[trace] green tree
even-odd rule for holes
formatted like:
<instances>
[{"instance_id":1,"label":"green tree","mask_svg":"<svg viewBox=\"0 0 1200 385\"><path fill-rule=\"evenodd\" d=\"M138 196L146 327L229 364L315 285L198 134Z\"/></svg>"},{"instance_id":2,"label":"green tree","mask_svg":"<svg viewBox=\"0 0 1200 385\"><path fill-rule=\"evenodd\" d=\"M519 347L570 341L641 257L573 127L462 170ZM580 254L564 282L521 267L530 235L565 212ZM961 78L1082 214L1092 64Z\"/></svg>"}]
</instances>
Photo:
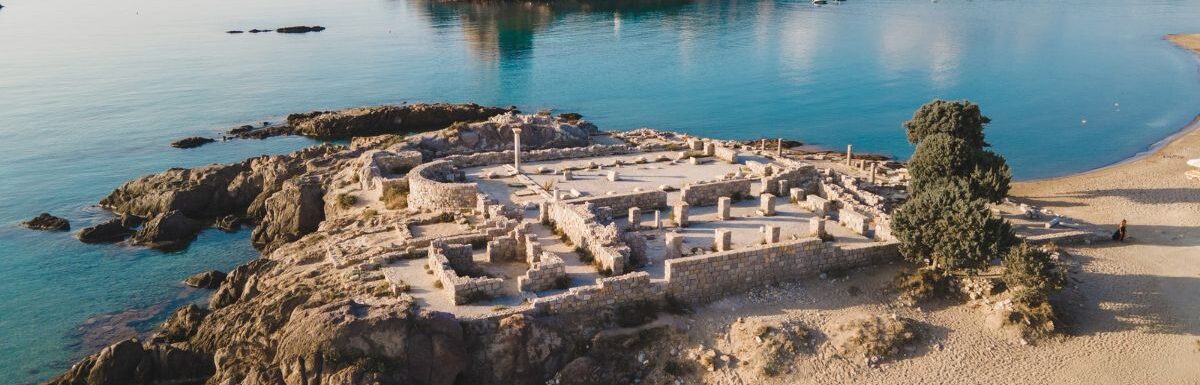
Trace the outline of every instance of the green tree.
<instances>
[{"instance_id":1,"label":"green tree","mask_svg":"<svg viewBox=\"0 0 1200 385\"><path fill-rule=\"evenodd\" d=\"M926 137L921 141L908 164L910 178L910 188L914 193L930 190L957 180L962 180L967 182L973 197L981 197L990 202L1000 202L1007 194L1011 177L1011 171L1003 158L989 151L973 148L967 141L942 133L936 133Z\"/></svg>"},{"instance_id":2,"label":"green tree","mask_svg":"<svg viewBox=\"0 0 1200 385\"><path fill-rule=\"evenodd\" d=\"M893 213L892 226L899 243L900 253L908 260L918 262L928 259L931 266L944 270L976 269L985 265L990 259L1000 255L1007 250L1014 240L1011 227L1005 220L992 216L986 200L973 195L970 185L965 180L954 180L915 195Z\"/></svg>"},{"instance_id":3,"label":"green tree","mask_svg":"<svg viewBox=\"0 0 1200 385\"><path fill-rule=\"evenodd\" d=\"M978 149L988 146L984 139L983 129L991 120L982 114L979 106L968 101L958 102L953 102L941 100L934 100L920 107L914 114L912 119L904 123L909 143L918 144L928 137L934 134L943 133L964 140L971 146Z\"/></svg>"}]
</instances>

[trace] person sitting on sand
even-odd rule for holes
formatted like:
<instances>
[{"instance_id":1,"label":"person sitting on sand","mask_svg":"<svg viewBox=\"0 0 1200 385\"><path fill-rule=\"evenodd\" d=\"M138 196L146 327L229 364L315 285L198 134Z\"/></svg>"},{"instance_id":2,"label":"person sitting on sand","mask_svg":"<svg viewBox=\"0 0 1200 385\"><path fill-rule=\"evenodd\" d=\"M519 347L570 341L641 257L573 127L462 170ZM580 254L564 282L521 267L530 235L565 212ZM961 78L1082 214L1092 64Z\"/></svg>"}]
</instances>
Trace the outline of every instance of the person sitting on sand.
<instances>
[{"instance_id":1,"label":"person sitting on sand","mask_svg":"<svg viewBox=\"0 0 1200 385\"><path fill-rule=\"evenodd\" d=\"M1125 219L1123 219L1120 224L1119 227L1118 231L1119 235L1118 241L1124 242L1123 241L1125 240L1126 236L1126 227L1127 223Z\"/></svg>"}]
</instances>

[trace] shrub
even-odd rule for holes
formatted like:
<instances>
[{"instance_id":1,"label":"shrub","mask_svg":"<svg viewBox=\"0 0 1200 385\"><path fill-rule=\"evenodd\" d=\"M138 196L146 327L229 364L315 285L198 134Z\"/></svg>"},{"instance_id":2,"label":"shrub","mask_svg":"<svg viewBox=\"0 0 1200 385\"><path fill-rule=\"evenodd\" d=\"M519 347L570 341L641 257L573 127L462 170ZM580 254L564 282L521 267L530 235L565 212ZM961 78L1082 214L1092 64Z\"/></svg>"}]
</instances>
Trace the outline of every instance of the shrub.
<instances>
[{"instance_id":1,"label":"shrub","mask_svg":"<svg viewBox=\"0 0 1200 385\"><path fill-rule=\"evenodd\" d=\"M936 296L947 296L953 294L953 283L951 277L943 270L927 267L923 267L912 271L902 272L894 279L893 285L900 294L902 298L916 302L930 299Z\"/></svg>"},{"instance_id":2,"label":"shrub","mask_svg":"<svg viewBox=\"0 0 1200 385\"><path fill-rule=\"evenodd\" d=\"M338 207L343 209L347 209L353 206L356 202L357 198L352 195L348 193L340 193L337 197L337 203Z\"/></svg>"},{"instance_id":3,"label":"shrub","mask_svg":"<svg viewBox=\"0 0 1200 385\"><path fill-rule=\"evenodd\" d=\"M444 285L441 280L435 280L433 284L434 287L440 289L444 288Z\"/></svg>"},{"instance_id":4,"label":"shrub","mask_svg":"<svg viewBox=\"0 0 1200 385\"><path fill-rule=\"evenodd\" d=\"M614 321L621 327L634 327L642 325L652 321L657 318L658 307L653 301L639 301L637 302L621 305L616 308Z\"/></svg>"},{"instance_id":5,"label":"shrub","mask_svg":"<svg viewBox=\"0 0 1200 385\"><path fill-rule=\"evenodd\" d=\"M1045 301L1052 294L1062 289L1066 282L1066 272L1064 268L1050 258L1049 253L1035 246L1023 242L1012 248L1004 258L1002 264L1004 268L1002 279L1009 290L1014 291L1014 300L1027 304L1035 304Z\"/></svg>"},{"instance_id":6,"label":"shrub","mask_svg":"<svg viewBox=\"0 0 1200 385\"><path fill-rule=\"evenodd\" d=\"M368 220L374 217L378 214L377 210L373 209L367 209L362 212L362 214L363 218Z\"/></svg>"},{"instance_id":7,"label":"shrub","mask_svg":"<svg viewBox=\"0 0 1200 385\"><path fill-rule=\"evenodd\" d=\"M691 307L685 302L669 294L665 297L665 301L663 310L671 314L678 315L688 314L692 313Z\"/></svg>"},{"instance_id":8,"label":"shrub","mask_svg":"<svg viewBox=\"0 0 1200 385\"><path fill-rule=\"evenodd\" d=\"M398 183L393 183L389 182L384 184L381 199L386 209L393 210L403 209L407 208L407 202L408 190Z\"/></svg>"},{"instance_id":9,"label":"shrub","mask_svg":"<svg viewBox=\"0 0 1200 385\"><path fill-rule=\"evenodd\" d=\"M594 258L590 251L584 247L580 246L575 246L574 251L579 257L582 262L588 263L592 263L594 260Z\"/></svg>"},{"instance_id":10,"label":"shrub","mask_svg":"<svg viewBox=\"0 0 1200 385\"><path fill-rule=\"evenodd\" d=\"M571 283L572 281L570 277L566 275L564 275L555 279L554 288L563 290L571 288Z\"/></svg>"}]
</instances>

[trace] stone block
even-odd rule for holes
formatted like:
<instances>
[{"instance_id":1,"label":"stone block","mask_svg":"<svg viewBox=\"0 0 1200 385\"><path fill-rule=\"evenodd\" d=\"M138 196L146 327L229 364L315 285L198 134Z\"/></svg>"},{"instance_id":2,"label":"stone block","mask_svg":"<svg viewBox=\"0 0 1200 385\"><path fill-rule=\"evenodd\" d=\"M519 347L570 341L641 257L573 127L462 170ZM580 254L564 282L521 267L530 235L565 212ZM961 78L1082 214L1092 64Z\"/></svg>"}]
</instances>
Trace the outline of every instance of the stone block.
<instances>
[{"instance_id":1,"label":"stone block","mask_svg":"<svg viewBox=\"0 0 1200 385\"><path fill-rule=\"evenodd\" d=\"M690 207L690 205L684 202L679 202L674 208L673 214L675 223L677 227L686 227L688 224L688 210Z\"/></svg>"},{"instance_id":2,"label":"stone block","mask_svg":"<svg viewBox=\"0 0 1200 385\"><path fill-rule=\"evenodd\" d=\"M714 245L715 251L719 252L731 250L732 246L732 232L727 229L714 229Z\"/></svg>"},{"instance_id":3,"label":"stone block","mask_svg":"<svg viewBox=\"0 0 1200 385\"><path fill-rule=\"evenodd\" d=\"M825 232L825 220L821 217L813 217L809 219L809 225L810 235L814 237L821 237Z\"/></svg>"},{"instance_id":4,"label":"stone block","mask_svg":"<svg viewBox=\"0 0 1200 385\"><path fill-rule=\"evenodd\" d=\"M718 220L727 220L731 219L730 212L730 208L732 200L730 197L719 197L718 200Z\"/></svg>"},{"instance_id":5,"label":"stone block","mask_svg":"<svg viewBox=\"0 0 1200 385\"><path fill-rule=\"evenodd\" d=\"M628 211L628 220L630 229L636 230L640 227L641 215L641 209L637 207L631 207Z\"/></svg>"},{"instance_id":6,"label":"stone block","mask_svg":"<svg viewBox=\"0 0 1200 385\"><path fill-rule=\"evenodd\" d=\"M760 197L760 202L759 213L764 216L772 216L776 214L775 207L775 196L771 194L761 194Z\"/></svg>"},{"instance_id":7,"label":"stone block","mask_svg":"<svg viewBox=\"0 0 1200 385\"><path fill-rule=\"evenodd\" d=\"M664 235L666 251L664 258L668 260L682 257L682 251L683 237L681 234L674 232L669 232Z\"/></svg>"},{"instance_id":8,"label":"stone block","mask_svg":"<svg viewBox=\"0 0 1200 385\"><path fill-rule=\"evenodd\" d=\"M607 174L607 180L611 182L619 181L619 177L618 172L614 170L610 170Z\"/></svg>"},{"instance_id":9,"label":"stone block","mask_svg":"<svg viewBox=\"0 0 1200 385\"><path fill-rule=\"evenodd\" d=\"M764 228L764 238L767 244L773 244L781 242L781 229L779 226L771 225L766 225Z\"/></svg>"}]
</instances>

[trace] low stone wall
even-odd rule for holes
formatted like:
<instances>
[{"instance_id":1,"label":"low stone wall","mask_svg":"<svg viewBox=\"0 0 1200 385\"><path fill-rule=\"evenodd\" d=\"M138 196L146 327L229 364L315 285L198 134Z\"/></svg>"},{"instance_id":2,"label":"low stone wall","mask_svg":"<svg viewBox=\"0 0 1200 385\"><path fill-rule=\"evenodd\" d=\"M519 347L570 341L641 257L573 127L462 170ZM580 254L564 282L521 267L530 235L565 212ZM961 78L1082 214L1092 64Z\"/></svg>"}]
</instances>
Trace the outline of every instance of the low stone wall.
<instances>
[{"instance_id":1,"label":"low stone wall","mask_svg":"<svg viewBox=\"0 0 1200 385\"><path fill-rule=\"evenodd\" d=\"M532 300L532 311L546 315L580 312L588 312L621 304L630 304L642 301L657 301L663 299L664 289L663 285L652 283L647 272L637 272L615 277L597 279L595 285L575 287L564 293Z\"/></svg>"},{"instance_id":2,"label":"low stone wall","mask_svg":"<svg viewBox=\"0 0 1200 385\"><path fill-rule=\"evenodd\" d=\"M537 262L532 264L525 274L516 278L519 290L528 292L541 291L557 288L563 279L568 279L565 270L565 261L560 257L552 253L544 252Z\"/></svg>"},{"instance_id":3,"label":"low stone wall","mask_svg":"<svg viewBox=\"0 0 1200 385\"><path fill-rule=\"evenodd\" d=\"M814 166L810 165L803 165L796 168L786 168L782 170L777 170L774 174L767 176L761 178L762 192L772 194L778 196L788 196L790 187L799 187L807 190L820 178ZM781 186L780 181L787 181L787 186Z\"/></svg>"},{"instance_id":4,"label":"low stone wall","mask_svg":"<svg viewBox=\"0 0 1200 385\"><path fill-rule=\"evenodd\" d=\"M359 182L361 190L373 190L382 186L384 180L389 176L401 176L422 163L423 159L421 153L416 151L405 151L395 152L379 150L370 150L362 154L359 158L360 165L359 174Z\"/></svg>"},{"instance_id":5,"label":"low stone wall","mask_svg":"<svg viewBox=\"0 0 1200 385\"><path fill-rule=\"evenodd\" d=\"M1089 243L1107 240L1111 240L1111 237L1105 234L1084 230L1068 230L1070 231L1057 232L1025 237L1023 239L1032 244L1038 245L1052 243L1062 245L1081 243Z\"/></svg>"},{"instance_id":6,"label":"low stone wall","mask_svg":"<svg viewBox=\"0 0 1200 385\"><path fill-rule=\"evenodd\" d=\"M527 151L521 151L521 162L532 162L606 156L626 154L636 151L623 143L614 145L594 145L583 147L556 148ZM483 152L461 155L452 155L442 158L460 168L484 166L511 163L514 159L514 154L512 150Z\"/></svg>"},{"instance_id":7,"label":"low stone wall","mask_svg":"<svg viewBox=\"0 0 1200 385\"><path fill-rule=\"evenodd\" d=\"M823 217L827 215L835 214L835 206L833 202L814 194L810 194L805 197L805 200L807 208L819 217Z\"/></svg>"},{"instance_id":8,"label":"low stone wall","mask_svg":"<svg viewBox=\"0 0 1200 385\"><path fill-rule=\"evenodd\" d=\"M748 198L752 196L751 186L754 180L747 178L710 182L704 182L686 185L681 191L681 200L686 203L693 206L707 206L716 205L719 198L724 197L730 197L736 200Z\"/></svg>"},{"instance_id":9,"label":"low stone wall","mask_svg":"<svg viewBox=\"0 0 1200 385\"><path fill-rule=\"evenodd\" d=\"M654 191L636 192L580 198L565 200L564 202L570 204L579 204L590 203L596 207L609 207L616 215L627 215L629 208L638 207L647 210L667 207L667 193L662 191Z\"/></svg>"},{"instance_id":10,"label":"low stone wall","mask_svg":"<svg viewBox=\"0 0 1200 385\"><path fill-rule=\"evenodd\" d=\"M668 293L678 299L690 302L708 302L767 283L820 273L824 271L868 265L899 257L897 243L876 243L842 247L814 238L804 238L777 244L764 245L724 252L667 260L665 268Z\"/></svg>"},{"instance_id":11,"label":"low stone wall","mask_svg":"<svg viewBox=\"0 0 1200 385\"><path fill-rule=\"evenodd\" d=\"M856 233L862 235L869 236L871 228L871 218L852 209L844 208L838 211L838 223L843 226Z\"/></svg>"},{"instance_id":12,"label":"low stone wall","mask_svg":"<svg viewBox=\"0 0 1200 385\"><path fill-rule=\"evenodd\" d=\"M629 248L620 242L620 231L615 224L601 225L597 222L594 212L594 207L591 203L577 204L570 204L563 202L550 202L545 206L549 212L548 217L555 227L560 231L577 246L590 253L600 268L608 270L613 274L618 275L623 273L630 252Z\"/></svg>"},{"instance_id":13,"label":"low stone wall","mask_svg":"<svg viewBox=\"0 0 1200 385\"><path fill-rule=\"evenodd\" d=\"M740 159L738 151L732 148L727 147L723 146L716 146L714 149L713 154L715 158L734 164L739 163Z\"/></svg>"},{"instance_id":14,"label":"low stone wall","mask_svg":"<svg viewBox=\"0 0 1200 385\"><path fill-rule=\"evenodd\" d=\"M475 278L458 275L456 269L464 269L470 266L456 266L464 263L464 255L469 262L472 250L470 245L449 245L439 242L435 242L429 246L428 259L429 268L434 272L434 277L442 284L442 288L452 297L455 306L497 297L501 294L503 279L497 278Z\"/></svg>"},{"instance_id":15,"label":"low stone wall","mask_svg":"<svg viewBox=\"0 0 1200 385\"><path fill-rule=\"evenodd\" d=\"M440 160L420 165L409 172L409 184L408 207L421 210L476 209L478 202L479 191L475 183L457 183L452 181L462 179L461 172L457 171L449 161Z\"/></svg>"}]
</instances>

